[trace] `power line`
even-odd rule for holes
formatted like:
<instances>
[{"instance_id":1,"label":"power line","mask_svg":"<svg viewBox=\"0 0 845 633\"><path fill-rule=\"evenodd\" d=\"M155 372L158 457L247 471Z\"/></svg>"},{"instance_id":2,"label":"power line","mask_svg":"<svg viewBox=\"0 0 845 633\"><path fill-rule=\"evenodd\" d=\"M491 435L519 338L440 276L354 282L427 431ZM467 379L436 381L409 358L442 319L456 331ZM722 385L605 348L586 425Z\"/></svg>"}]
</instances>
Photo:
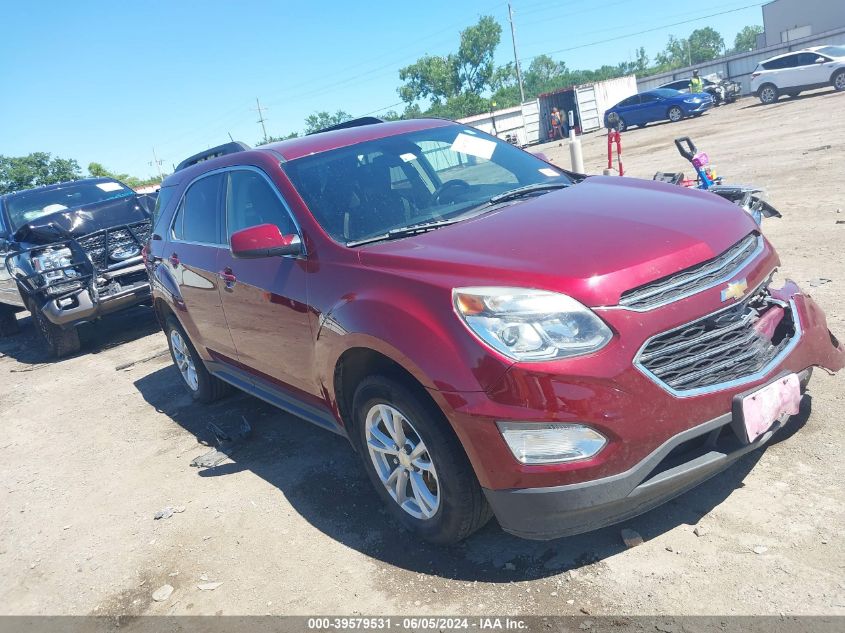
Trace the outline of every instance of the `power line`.
<instances>
[{"instance_id":1,"label":"power line","mask_svg":"<svg viewBox=\"0 0 845 633\"><path fill-rule=\"evenodd\" d=\"M711 14L695 18L655 27L623 35L565 48L547 52L543 54L549 55L561 53L606 43L623 39L685 24L740 11L746 9L760 6L765 3L761 2ZM522 61L533 59L539 55L526 58Z\"/></svg>"}]
</instances>

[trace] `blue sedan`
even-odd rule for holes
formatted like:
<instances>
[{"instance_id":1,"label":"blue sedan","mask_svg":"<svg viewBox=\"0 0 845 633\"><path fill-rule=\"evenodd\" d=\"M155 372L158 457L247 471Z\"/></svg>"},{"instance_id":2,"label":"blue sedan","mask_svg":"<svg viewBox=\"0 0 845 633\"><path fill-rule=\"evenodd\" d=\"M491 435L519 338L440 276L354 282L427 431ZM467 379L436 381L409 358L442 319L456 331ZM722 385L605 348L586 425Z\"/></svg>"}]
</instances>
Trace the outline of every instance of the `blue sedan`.
<instances>
[{"instance_id":1,"label":"blue sedan","mask_svg":"<svg viewBox=\"0 0 845 633\"><path fill-rule=\"evenodd\" d=\"M619 119L616 128L621 132L631 126L638 126L643 127L649 123L659 121L668 120L675 122L690 116L699 116L714 105L712 96L706 93L684 93L671 89L654 89L625 99L606 111L604 119L605 127L609 128L613 126L609 119L611 114L616 114Z\"/></svg>"}]
</instances>

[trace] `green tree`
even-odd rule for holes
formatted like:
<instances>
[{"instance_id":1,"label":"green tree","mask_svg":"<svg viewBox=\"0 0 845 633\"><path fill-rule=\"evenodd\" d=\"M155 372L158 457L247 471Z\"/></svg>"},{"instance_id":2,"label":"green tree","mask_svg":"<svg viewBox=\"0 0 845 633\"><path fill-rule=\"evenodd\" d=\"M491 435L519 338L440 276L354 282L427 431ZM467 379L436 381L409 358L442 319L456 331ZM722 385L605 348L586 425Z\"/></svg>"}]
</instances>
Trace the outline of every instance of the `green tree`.
<instances>
[{"instance_id":1,"label":"green tree","mask_svg":"<svg viewBox=\"0 0 845 633\"><path fill-rule=\"evenodd\" d=\"M295 138L297 138L301 135L299 133L294 131L286 135L278 136L269 135L266 139L262 139L255 143L256 146L262 145Z\"/></svg>"},{"instance_id":2,"label":"green tree","mask_svg":"<svg viewBox=\"0 0 845 633\"><path fill-rule=\"evenodd\" d=\"M307 117L305 121L305 133L309 134L334 125L347 121L353 118L350 114L341 110L337 110L333 115L326 111L315 112Z\"/></svg>"},{"instance_id":3,"label":"green tree","mask_svg":"<svg viewBox=\"0 0 845 633\"><path fill-rule=\"evenodd\" d=\"M494 88L493 82L496 72L493 61L494 52L501 38L501 26L490 16L482 16L476 24L461 31L458 52L444 56L426 56L399 70L400 80L405 83L397 90L402 99L410 106L423 99L427 99L438 112L461 112L474 103L478 103L484 93Z\"/></svg>"},{"instance_id":4,"label":"green tree","mask_svg":"<svg viewBox=\"0 0 845 633\"><path fill-rule=\"evenodd\" d=\"M75 159L52 158L50 153L42 152L35 152L26 156L18 157L9 157L0 155L0 194L45 185L61 182L75 180L81 177L81 170Z\"/></svg>"},{"instance_id":5,"label":"green tree","mask_svg":"<svg viewBox=\"0 0 845 633\"><path fill-rule=\"evenodd\" d=\"M688 38L676 38L670 34L666 48L656 56L658 66L655 70L659 71L703 63L714 59L720 56L724 49L724 41L721 35L711 27L705 27L693 31Z\"/></svg>"},{"instance_id":6,"label":"green tree","mask_svg":"<svg viewBox=\"0 0 845 633\"><path fill-rule=\"evenodd\" d=\"M160 184L162 178L158 176L151 176L145 179L138 178L124 173L118 173L110 171L101 164L97 162L93 162L88 164L88 174L92 177L104 177L116 179L122 182L131 188L135 189L146 186Z\"/></svg>"},{"instance_id":7,"label":"green tree","mask_svg":"<svg viewBox=\"0 0 845 633\"><path fill-rule=\"evenodd\" d=\"M757 38L759 34L763 33L763 27L759 25L749 25L740 30L735 37L732 52L738 53L751 51L757 49Z\"/></svg>"}]
</instances>

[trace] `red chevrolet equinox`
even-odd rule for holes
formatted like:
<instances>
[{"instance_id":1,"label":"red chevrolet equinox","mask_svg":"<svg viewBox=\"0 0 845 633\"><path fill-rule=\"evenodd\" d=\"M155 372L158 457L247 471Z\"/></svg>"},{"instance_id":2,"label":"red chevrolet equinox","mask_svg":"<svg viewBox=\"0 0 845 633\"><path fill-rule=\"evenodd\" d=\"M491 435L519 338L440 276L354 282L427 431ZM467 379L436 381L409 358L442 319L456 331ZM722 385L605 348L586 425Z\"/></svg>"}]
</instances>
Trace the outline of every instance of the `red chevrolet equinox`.
<instances>
[{"instance_id":1,"label":"red chevrolet equinox","mask_svg":"<svg viewBox=\"0 0 845 633\"><path fill-rule=\"evenodd\" d=\"M161 186L153 233L145 251L157 313L184 384L198 402L214 401L234 386L351 440L377 492L398 520L421 538L445 544L463 539L495 515L504 530L526 538L548 539L592 530L642 513L693 487L767 442L795 412L814 365L836 372L845 364L845 353L815 302L790 281L778 289L771 281L780 260L750 214L713 194L634 178L577 176L475 129L444 120L384 121L360 119L319 133L255 148L233 142L186 159Z\"/></svg>"}]
</instances>

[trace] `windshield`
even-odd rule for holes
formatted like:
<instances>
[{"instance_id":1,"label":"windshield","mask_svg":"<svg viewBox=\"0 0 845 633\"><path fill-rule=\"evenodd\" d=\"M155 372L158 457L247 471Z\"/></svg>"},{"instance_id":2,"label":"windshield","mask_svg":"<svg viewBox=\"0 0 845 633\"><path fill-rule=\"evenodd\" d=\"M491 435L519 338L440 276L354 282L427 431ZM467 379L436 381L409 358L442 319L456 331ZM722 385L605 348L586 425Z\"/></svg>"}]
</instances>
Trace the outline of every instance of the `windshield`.
<instances>
[{"instance_id":1,"label":"windshield","mask_svg":"<svg viewBox=\"0 0 845 633\"><path fill-rule=\"evenodd\" d=\"M331 237L341 243L355 242L411 226L457 219L490 202L490 198L520 187L544 183L573 183L563 171L515 147L472 128L451 125L383 138L300 158L284 164L284 169L316 219Z\"/></svg>"},{"instance_id":2,"label":"windshield","mask_svg":"<svg viewBox=\"0 0 845 633\"><path fill-rule=\"evenodd\" d=\"M13 230L46 215L95 203L110 199L134 195L134 191L116 181L94 182L70 182L59 187L46 190L36 190L26 191L9 196L6 200L6 205L9 217Z\"/></svg>"},{"instance_id":3,"label":"windshield","mask_svg":"<svg viewBox=\"0 0 845 633\"><path fill-rule=\"evenodd\" d=\"M845 47L841 46L825 46L816 50L815 52L833 57L845 57Z\"/></svg>"}]
</instances>

